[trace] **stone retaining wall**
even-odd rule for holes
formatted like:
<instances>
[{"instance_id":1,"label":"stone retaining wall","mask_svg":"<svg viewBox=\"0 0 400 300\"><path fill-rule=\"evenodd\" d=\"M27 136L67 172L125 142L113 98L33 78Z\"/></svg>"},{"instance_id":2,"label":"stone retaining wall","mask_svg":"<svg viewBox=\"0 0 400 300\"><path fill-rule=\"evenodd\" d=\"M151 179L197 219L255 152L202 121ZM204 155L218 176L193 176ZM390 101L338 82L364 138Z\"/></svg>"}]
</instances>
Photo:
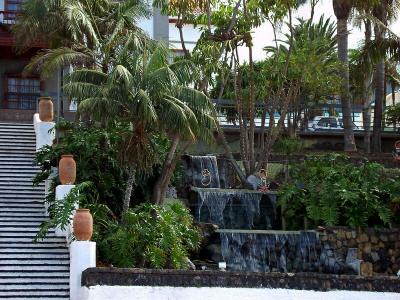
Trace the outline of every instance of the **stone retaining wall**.
<instances>
[{"instance_id":1,"label":"stone retaining wall","mask_svg":"<svg viewBox=\"0 0 400 300\"><path fill-rule=\"evenodd\" d=\"M338 275L314 273L260 273L238 272L206 271L160 270L132 269L107 268L89 268L82 273L82 286L90 287L95 286L139 286L200 287L250 288L275 289L279 288L288 289L324 291L338 290L361 291L388 292L400 293L400 278L384 276L376 277L365 277L349 275Z\"/></svg>"},{"instance_id":2,"label":"stone retaining wall","mask_svg":"<svg viewBox=\"0 0 400 300\"><path fill-rule=\"evenodd\" d=\"M369 228L357 230L345 227L329 227L320 233L320 240L325 251L321 254L321 260L329 261L329 259L337 261L338 263L345 262L347 254L349 248L357 248L357 259L362 260L361 267L362 274L371 275L377 273L389 275L395 275L400 269L400 229L375 229Z\"/></svg>"}]
</instances>

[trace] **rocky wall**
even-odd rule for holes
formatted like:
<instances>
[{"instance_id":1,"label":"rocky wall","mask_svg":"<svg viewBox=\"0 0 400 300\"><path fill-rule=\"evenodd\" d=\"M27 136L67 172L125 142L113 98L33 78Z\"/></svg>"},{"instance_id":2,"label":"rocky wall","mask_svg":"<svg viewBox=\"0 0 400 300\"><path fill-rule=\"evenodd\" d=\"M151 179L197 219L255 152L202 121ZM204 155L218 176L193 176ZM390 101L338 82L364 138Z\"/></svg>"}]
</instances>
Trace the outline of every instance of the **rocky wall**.
<instances>
[{"instance_id":1,"label":"rocky wall","mask_svg":"<svg viewBox=\"0 0 400 300\"><path fill-rule=\"evenodd\" d=\"M331 268L331 272L335 273L346 264L346 257L348 260L349 249L353 249L357 259L361 261L361 274L366 275L378 274L395 275L400 269L400 229L375 229L371 228L361 229L353 229L345 227L332 227L323 229L320 233L319 236L323 249L321 256L321 262L325 265Z\"/></svg>"}]
</instances>

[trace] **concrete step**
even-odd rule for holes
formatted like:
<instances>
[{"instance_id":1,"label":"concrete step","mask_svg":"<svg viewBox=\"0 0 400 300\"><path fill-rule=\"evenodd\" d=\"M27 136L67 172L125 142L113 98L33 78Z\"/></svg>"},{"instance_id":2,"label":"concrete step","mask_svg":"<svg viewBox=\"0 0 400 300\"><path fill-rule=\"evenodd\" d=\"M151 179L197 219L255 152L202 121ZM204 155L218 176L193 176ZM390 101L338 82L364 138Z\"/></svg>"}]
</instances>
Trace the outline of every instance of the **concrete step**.
<instances>
[{"instance_id":1,"label":"concrete step","mask_svg":"<svg viewBox=\"0 0 400 300\"><path fill-rule=\"evenodd\" d=\"M27 290L23 291L17 291L19 290L13 291L0 291L0 298L5 298L8 300L35 299L39 299L46 300L50 299L54 300L59 299L69 299L69 290L65 290L57 291L53 290L43 291L38 291L34 289L30 291Z\"/></svg>"},{"instance_id":2,"label":"concrete step","mask_svg":"<svg viewBox=\"0 0 400 300\"><path fill-rule=\"evenodd\" d=\"M2 210L4 208L21 208L38 209L44 209L44 207L42 203L36 204L38 203L14 203L3 203L0 199L0 210Z\"/></svg>"},{"instance_id":3,"label":"concrete step","mask_svg":"<svg viewBox=\"0 0 400 300\"><path fill-rule=\"evenodd\" d=\"M3 216L0 220L3 222L43 222L43 221L48 219L47 217L43 216L26 216L25 214L23 215L22 215Z\"/></svg>"},{"instance_id":4,"label":"concrete step","mask_svg":"<svg viewBox=\"0 0 400 300\"><path fill-rule=\"evenodd\" d=\"M4 265L0 265L0 272L8 272L25 271L29 272L38 271L44 272L46 274L50 271L62 271L69 272L69 262L65 264L49 264L51 263L45 264L23 264L19 262L15 263L17 264Z\"/></svg>"},{"instance_id":5,"label":"concrete step","mask_svg":"<svg viewBox=\"0 0 400 300\"><path fill-rule=\"evenodd\" d=\"M44 193L42 194L38 194L32 193L26 192L28 193L21 193L12 195L4 193L0 194L0 201L4 199L4 200L8 199L12 199L19 200L17 199L33 200L44 200Z\"/></svg>"},{"instance_id":6,"label":"concrete step","mask_svg":"<svg viewBox=\"0 0 400 300\"><path fill-rule=\"evenodd\" d=\"M8 231L7 231L2 228L0 232L0 238L2 238L13 237L17 239L20 238L31 238L31 242L34 239L39 231L39 228L35 229L31 228L31 230L28 230L28 228L23 229L19 228L12 229ZM54 230L49 230L49 232L47 236L48 238L55 237L54 232Z\"/></svg>"},{"instance_id":7,"label":"concrete step","mask_svg":"<svg viewBox=\"0 0 400 300\"><path fill-rule=\"evenodd\" d=\"M62 276L58 277L16 277L4 278L0 277L0 284L41 284L58 283L65 284L69 284L69 276Z\"/></svg>"},{"instance_id":8,"label":"concrete step","mask_svg":"<svg viewBox=\"0 0 400 300\"><path fill-rule=\"evenodd\" d=\"M24 212L17 211L13 212L4 212L0 211L0 219L3 219L8 217L10 218L14 218L18 219L22 217L23 218L27 217L32 218L41 218L46 217L44 213L45 208L43 208L43 212L40 211Z\"/></svg>"},{"instance_id":9,"label":"concrete step","mask_svg":"<svg viewBox=\"0 0 400 300\"><path fill-rule=\"evenodd\" d=\"M45 193L45 192L44 188L32 188L26 187L23 189L2 189L0 186L0 195L4 194L5 195L41 195L44 199Z\"/></svg>"},{"instance_id":10,"label":"concrete step","mask_svg":"<svg viewBox=\"0 0 400 300\"><path fill-rule=\"evenodd\" d=\"M37 260L42 259L49 260L53 260L57 259L62 260L68 259L69 261L69 254L67 253L53 253L47 252L49 253L0 253L0 260Z\"/></svg>"},{"instance_id":11,"label":"concrete step","mask_svg":"<svg viewBox=\"0 0 400 300\"><path fill-rule=\"evenodd\" d=\"M19 159L30 159L33 161L35 157L36 152L31 152L33 153L0 153L0 159L21 160Z\"/></svg>"},{"instance_id":12,"label":"concrete step","mask_svg":"<svg viewBox=\"0 0 400 300\"><path fill-rule=\"evenodd\" d=\"M0 255L3 254L54 254L64 254L69 255L68 249L66 247L62 247L62 249L61 246L58 248L45 248L47 247L39 248L21 248L15 247L5 248L7 249L0 248Z\"/></svg>"},{"instance_id":13,"label":"concrete step","mask_svg":"<svg viewBox=\"0 0 400 300\"><path fill-rule=\"evenodd\" d=\"M36 213L42 211L44 212L45 208L44 206L42 207L4 207L0 210L3 212L13 212L13 213L17 212L22 213L22 212L27 213L31 212Z\"/></svg>"},{"instance_id":14,"label":"concrete step","mask_svg":"<svg viewBox=\"0 0 400 300\"><path fill-rule=\"evenodd\" d=\"M17 241L7 241L3 243L2 243L0 239L0 249L3 250L15 249L19 249L22 251L53 251L64 250L68 249L66 246L66 242L64 237L63 241L58 241L54 239L54 242L49 241L49 239L45 239L46 242L41 241L37 243L33 243L31 238L27 238L25 242L18 242L19 238ZM1 240L6 240L5 238Z\"/></svg>"},{"instance_id":15,"label":"concrete step","mask_svg":"<svg viewBox=\"0 0 400 300\"><path fill-rule=\"evenodd\" d=\"M4 221L2 218L0 221L0 227L8 227L6 226L13 227L17 227L21 228L28 227L32 228L37 227L41 227L39 226L43 223L39 221L20 221L16 219L11 221L10 220Z\"/></svg>"}]
</instances>

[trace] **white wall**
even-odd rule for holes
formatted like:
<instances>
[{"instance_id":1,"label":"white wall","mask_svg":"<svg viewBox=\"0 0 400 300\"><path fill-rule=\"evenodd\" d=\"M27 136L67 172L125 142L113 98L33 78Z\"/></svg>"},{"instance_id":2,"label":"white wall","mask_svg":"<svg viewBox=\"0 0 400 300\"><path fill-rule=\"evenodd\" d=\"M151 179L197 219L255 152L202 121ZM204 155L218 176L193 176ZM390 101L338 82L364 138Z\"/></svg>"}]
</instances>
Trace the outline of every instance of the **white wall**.
<instances>
[{"instance_id":1,"label":"white wall","mask_svg":"<svg viewBox=\"0 0 400 300\"><path fill-rule=\"evenodd\" d=\"M82 287L82 293L81 300L163 300L262 300L276 299L283 300L348 300L400 300L400 294L394 293L379 293L369 292L341 291L321 292L311 291L280 289L263 289L241 288L201 288L191 287L187 288L179 287L160 287L138 286L95 286L90 288Z\"/></svg>"},{"instance_id":2,"label":"white wall","mask_svg":"<svg viewBox=\"0 0 400 300\"><path fill-rule=\"evenodd\" d=\"M198 26L196 29L193 25L189 24L185 24L183 27L183 34L186 48L190 51L192 51L195 46L198 39L200 38L201 32ZM176 27L176 23L169 23L169 39L172 49L182 49L180 40L179 31Z\"/></svg>"}]
</instances>

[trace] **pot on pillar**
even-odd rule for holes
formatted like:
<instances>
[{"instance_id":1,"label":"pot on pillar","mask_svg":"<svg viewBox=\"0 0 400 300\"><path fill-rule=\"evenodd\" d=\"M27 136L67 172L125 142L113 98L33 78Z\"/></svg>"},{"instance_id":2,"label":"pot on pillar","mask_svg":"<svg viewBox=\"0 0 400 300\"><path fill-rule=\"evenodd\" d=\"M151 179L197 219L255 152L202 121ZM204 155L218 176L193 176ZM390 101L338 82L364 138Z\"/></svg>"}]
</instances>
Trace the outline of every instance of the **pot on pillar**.
<instances>
[{"instance_id":1,"label":"pot on pillar","mask_svg":"<svg viewBox=\"0 0 400 300\"><path fill-rule=\"evenodd\" d=\"M59 163L59 177L61 184L66 185L73 185L76 179L76 163L74 159L73 160L73 155L62 155L62 157Z\"/></svg>"},{"instance_id":2,"label":"pot on pillar","mask_svg":"<svg viewBox=\"0 0 400 300\"><path fill-rule=\"evenodd\" d=\"M53 104L51 97L40 97L39 100L39 117L42 122L52 122L54 117Z\"/></svg>"},{"instance_id":3,"label":"pot on pillar","mask_svg":"<svg viewBox=\"0 0 400 300\"><path fill-rule=\"evenodd\" d=\"M73 219L73 232L76 239L76 240L81 241L90 241L91 238L93 233L93 218L89 210L90 209L77 209Z\"/></svg>"}]
</instances>

